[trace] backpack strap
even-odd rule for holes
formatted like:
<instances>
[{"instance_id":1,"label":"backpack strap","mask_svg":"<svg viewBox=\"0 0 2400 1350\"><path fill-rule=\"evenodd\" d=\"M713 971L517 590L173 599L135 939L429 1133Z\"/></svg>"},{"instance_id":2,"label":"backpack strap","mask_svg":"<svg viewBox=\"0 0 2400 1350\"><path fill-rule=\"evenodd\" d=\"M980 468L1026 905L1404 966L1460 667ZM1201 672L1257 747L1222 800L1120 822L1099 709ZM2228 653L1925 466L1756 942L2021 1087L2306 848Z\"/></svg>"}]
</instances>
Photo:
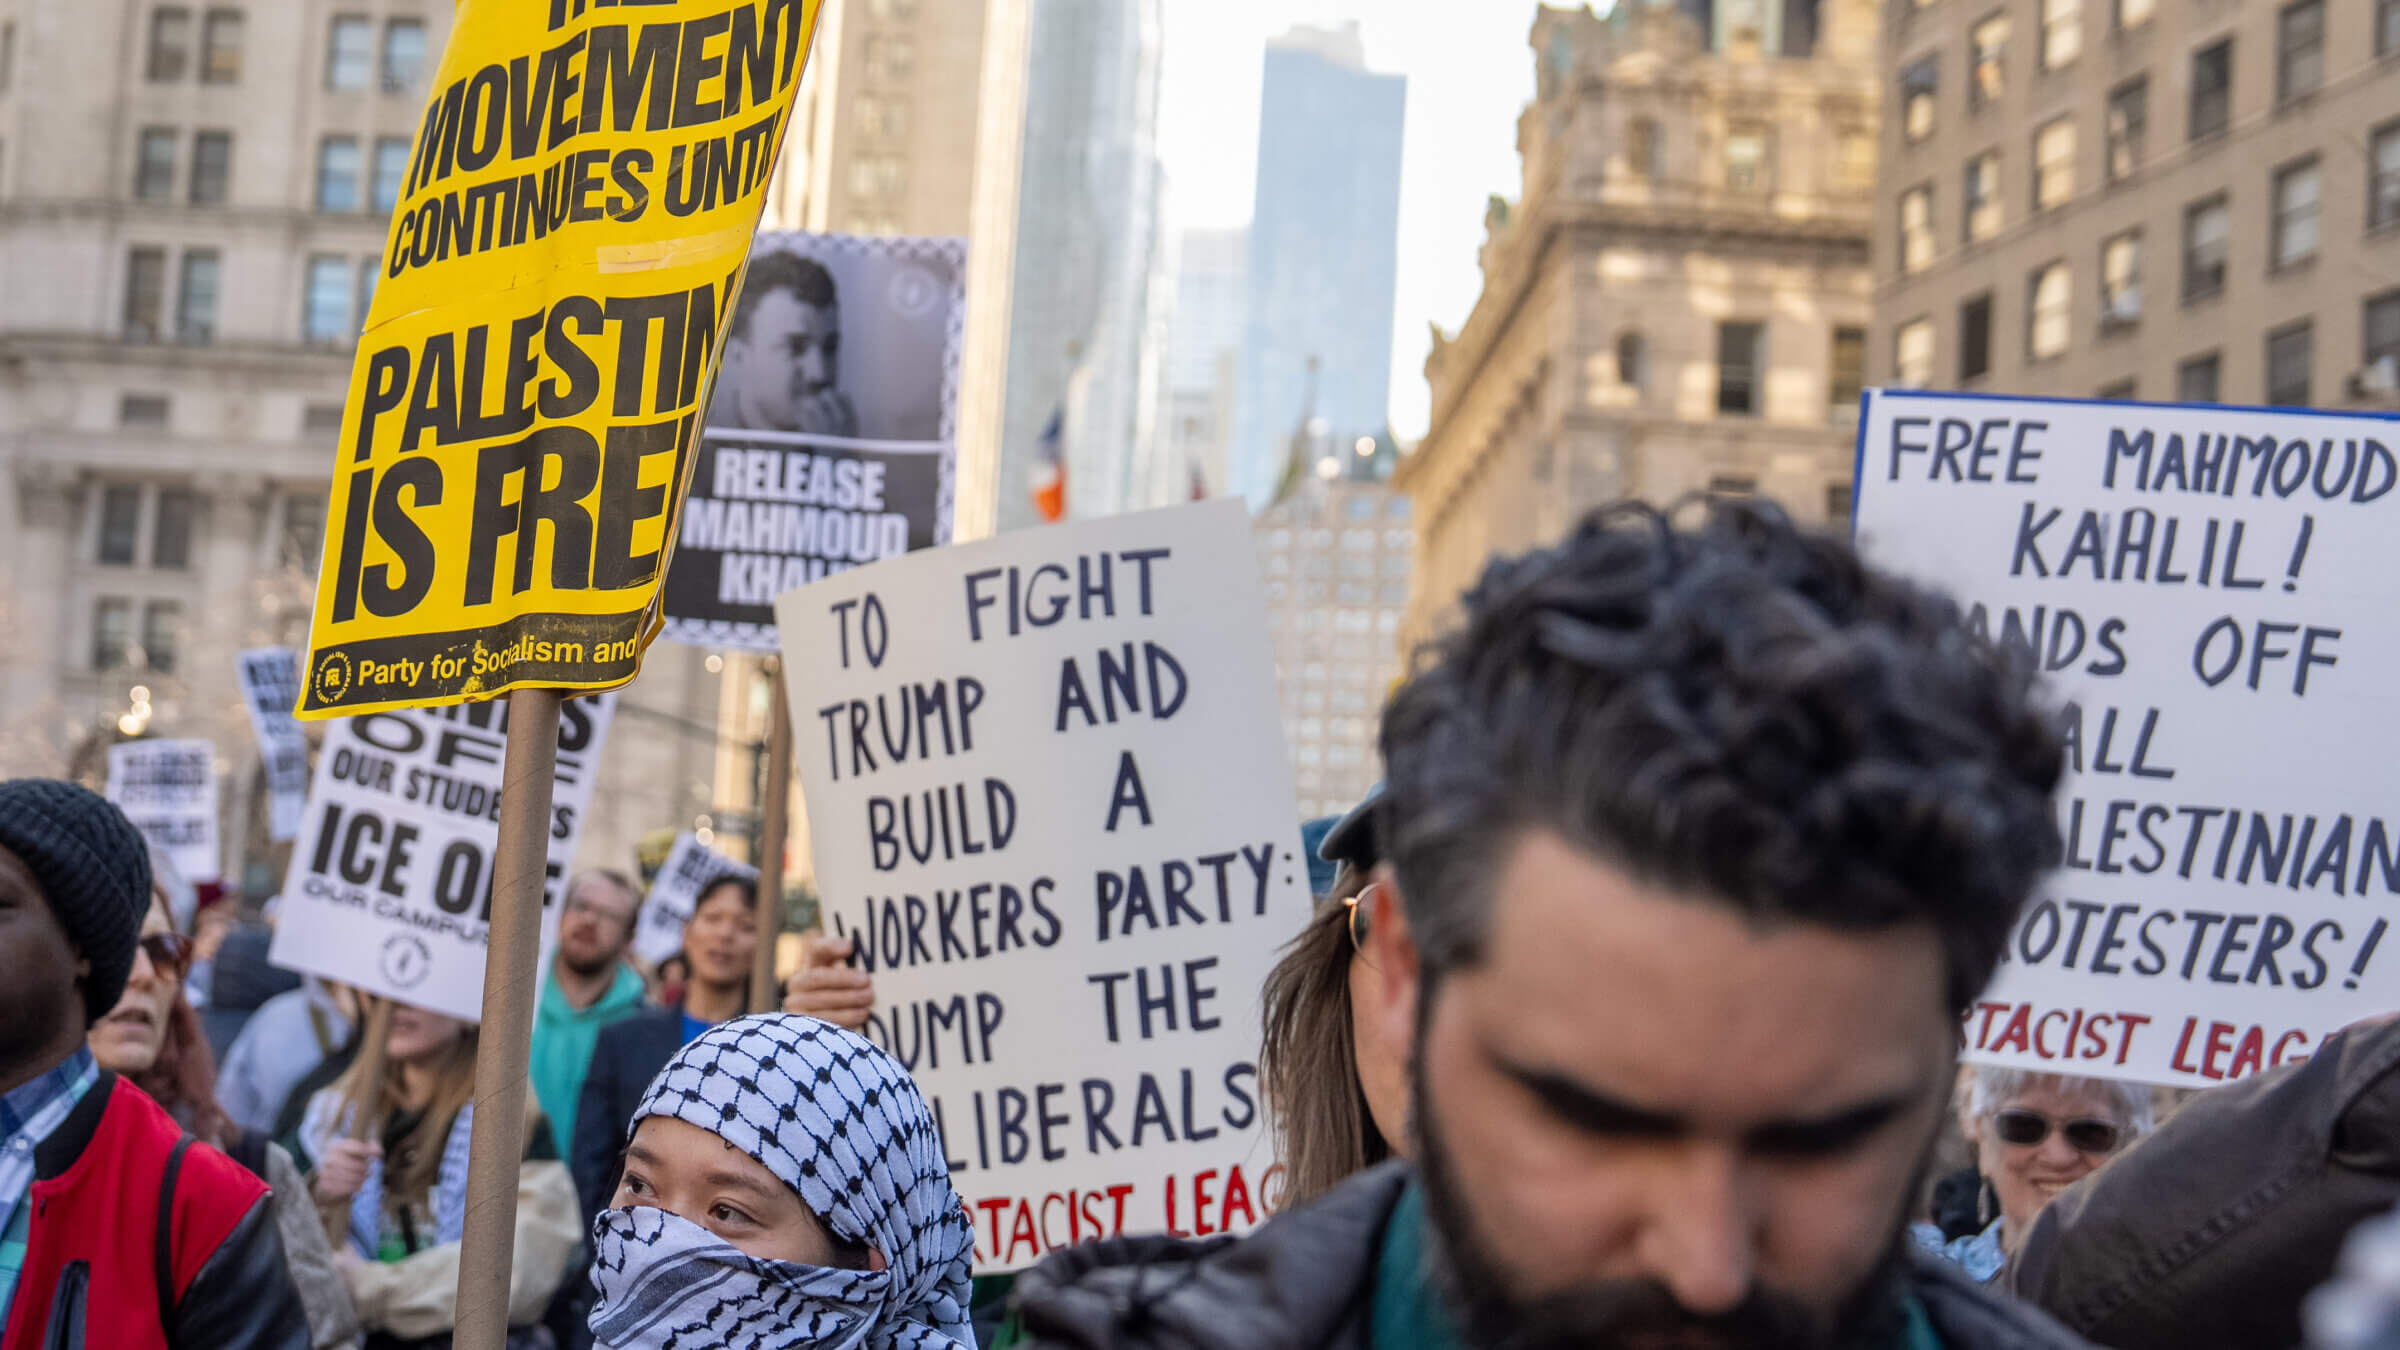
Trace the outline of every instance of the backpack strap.
<instances>
[{"instance_id":1,"label":"backpack strap","mask_svg":"<svg viewBox=\"0 0 2400 1350\"><path fill-rule=\"evenodd\" d=\"M177 1302L174 1286L173 1257L173 1209L180 1168L187 1150L196 1141L187 1132L178 1141L168 1156L160 1187L155 1230L154 1263L158 1310L163 1325L169 1322Z\"/></svg>"}]
</instances>

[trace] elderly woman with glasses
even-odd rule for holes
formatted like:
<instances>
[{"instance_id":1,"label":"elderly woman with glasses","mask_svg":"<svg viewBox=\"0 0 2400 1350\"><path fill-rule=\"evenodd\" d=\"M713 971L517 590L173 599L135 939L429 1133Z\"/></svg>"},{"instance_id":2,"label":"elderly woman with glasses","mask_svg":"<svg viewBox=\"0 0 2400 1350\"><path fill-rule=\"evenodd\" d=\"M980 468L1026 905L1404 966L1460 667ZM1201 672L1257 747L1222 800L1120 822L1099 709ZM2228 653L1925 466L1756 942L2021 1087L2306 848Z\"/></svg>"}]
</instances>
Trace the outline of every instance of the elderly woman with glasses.
<instances>
[{"instance_id":1,"label":"elderly woman with glasses","mask_svg":"<svg viewBox=\"0 0 2400 1350\"><path fill-rule=\"evenodd\" d=\"M2039 1213L2056 1195L2096 1170L2153 1127L2151 1090L2139 1084L1996 1067L1965 1069L1958 1092L1960 1125L1967 1141L1975 1148L1981 1184L1975 1233L1944 1242L1939 1230L1925 1224L1913 1231L1919 1244L1946 1257L1980 1282L1998 1276Z\"/></svg>"}]
</instances>

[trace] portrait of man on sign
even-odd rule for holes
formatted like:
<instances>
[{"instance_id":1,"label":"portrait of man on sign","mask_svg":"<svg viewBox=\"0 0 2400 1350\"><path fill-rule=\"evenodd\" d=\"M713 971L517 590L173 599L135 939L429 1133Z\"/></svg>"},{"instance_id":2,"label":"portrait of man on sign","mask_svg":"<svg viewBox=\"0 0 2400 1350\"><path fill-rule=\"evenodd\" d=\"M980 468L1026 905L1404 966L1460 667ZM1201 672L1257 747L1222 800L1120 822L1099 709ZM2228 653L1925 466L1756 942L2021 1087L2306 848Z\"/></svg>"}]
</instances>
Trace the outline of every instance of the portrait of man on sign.
<instances>
[{"instance_id":1,"label":"portrait of man on sign","mask_svg":"<svg viewBox=\"0 0 2400 1350\"><path fill-rule=\"evenodd\" d=\"M853 438L860 434L857 410L840 386L841 308L834 277L821 262L792 251L772 251L754 258L733 313L710 422L712 426Z\"/></svg>"}]
</instances>

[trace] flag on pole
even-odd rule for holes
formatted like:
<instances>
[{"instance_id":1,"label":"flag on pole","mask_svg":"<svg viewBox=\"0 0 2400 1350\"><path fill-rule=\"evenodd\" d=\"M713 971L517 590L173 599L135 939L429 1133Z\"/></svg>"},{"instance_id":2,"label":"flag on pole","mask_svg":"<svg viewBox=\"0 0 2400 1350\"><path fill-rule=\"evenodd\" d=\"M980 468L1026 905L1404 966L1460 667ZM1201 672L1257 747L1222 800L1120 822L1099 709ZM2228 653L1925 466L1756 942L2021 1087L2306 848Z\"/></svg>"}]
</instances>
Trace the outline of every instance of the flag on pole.
<instances>
[{"instance_id":1,"label":"flag on pole","mask_svg":"<svg viewBox=\"0 0 2400 1350\"><path fill-rule=\"evenodd\" d=\"M1033 502L1045 521L1055 523L1066 515L1066 466L1063 444L1063 421L1065 409L1063 403L1053 412L1038 441L1031 485Z\"/></svg>"}]
</instances>

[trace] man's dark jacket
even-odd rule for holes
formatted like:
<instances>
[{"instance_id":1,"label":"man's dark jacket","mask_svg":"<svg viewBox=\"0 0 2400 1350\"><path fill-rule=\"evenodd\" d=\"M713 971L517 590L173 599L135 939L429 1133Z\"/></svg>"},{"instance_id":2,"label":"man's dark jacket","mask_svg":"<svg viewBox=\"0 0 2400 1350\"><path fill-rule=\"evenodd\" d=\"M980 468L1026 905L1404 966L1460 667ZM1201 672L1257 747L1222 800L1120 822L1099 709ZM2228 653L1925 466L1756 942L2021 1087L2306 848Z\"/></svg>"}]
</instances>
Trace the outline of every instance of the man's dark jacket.
<instances>
[{"instance_id":1,"label":"man's dark jacket","mask_svg":"<svg viewBox=\"0 0 2400 1350\"><path fill-rule=\"evenodd\" d=\"M1058 1252L1020 1277L1015 1294L1028 1346L1080 1350L1370 1350L1373 1290L1385 1226L1411 1175L1405 1162L1394 1161L1357 1175L1306 1207L1280 1215L1246 1239L1192 1242L1160 1237L1119 1239ZM1947 1350L2089 1350L2038 1313L1972 1283L1945 1263L1912 1250L1905 1280L1928 1313Z\"/></svg>"},{"instance_id":2,"label":"man's dark jacket","mask_svg":"<svg viewBox=\"0 0 2400 1350\"><path fill-rule=\"evenodd\" d=\"M684 1043L682 1007L649 1008L600 1030L579 1102L568 1165L582 1203L585 1231L614 1194L621 1168L627 1126L653 1078L664 1068Z\"/></svg>"},{"instance_id":3,"label":"man's dark jacket","mask_svg":"<svg viewBox=\"0 0 2400 1350\"><path fill-rule=\"evenodd\" d=\"M2007 1275L2013 1288L2083 1335L2119 1350L2206 1346L2213 1350L2284 1350L2303 1341L2299 1306L2307 1293L2328 1279L2349 1229L2400 1204L2400 1021L2338 1034L2311 1059L2201 1094L2130 1151L2053 1201L2031 1227Z\"/></svg>"}]
</instances>

